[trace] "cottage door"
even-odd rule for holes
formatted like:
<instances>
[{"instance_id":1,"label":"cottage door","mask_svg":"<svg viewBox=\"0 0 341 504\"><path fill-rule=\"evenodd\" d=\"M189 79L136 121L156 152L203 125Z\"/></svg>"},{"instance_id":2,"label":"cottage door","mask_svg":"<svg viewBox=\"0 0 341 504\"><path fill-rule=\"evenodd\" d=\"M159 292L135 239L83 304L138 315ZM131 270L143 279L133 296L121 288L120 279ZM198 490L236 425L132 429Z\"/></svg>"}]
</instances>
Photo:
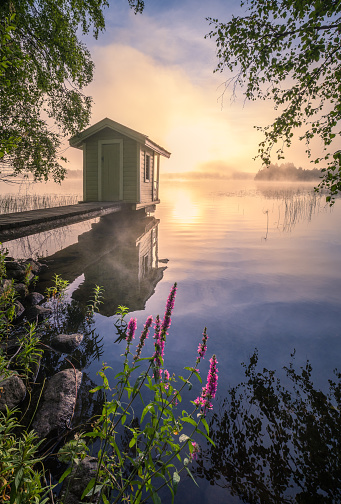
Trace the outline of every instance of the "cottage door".
<instances>
[{"instance_id":1,"label":"cottage door","mask_svg":"<svg viewBox=\"0 0 341 504\"><path fill-rule=\"evenodd\" d=\"M118 143L102 144L102 175L101 179L102 191L102 201L118 201L120 196L120 144Z\"/></svg>"}]
</instances>

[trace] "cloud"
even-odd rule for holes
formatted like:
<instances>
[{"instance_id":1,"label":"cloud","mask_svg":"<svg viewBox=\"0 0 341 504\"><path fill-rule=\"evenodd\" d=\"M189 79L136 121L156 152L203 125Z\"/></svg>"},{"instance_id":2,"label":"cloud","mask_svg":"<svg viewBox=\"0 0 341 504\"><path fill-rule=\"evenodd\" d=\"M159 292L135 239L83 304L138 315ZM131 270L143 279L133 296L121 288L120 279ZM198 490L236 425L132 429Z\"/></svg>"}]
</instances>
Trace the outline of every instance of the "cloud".
<instances>
[{"instance_id":1,"label":"cloud","mask_svg":"<svg viewBox=\"0 0 341 504\"><path fill-rule=\"evenodd\" d=\"M255 130L253 125L266 125L272 121L274 114L271 103L255 102L244 104L241 90L235 103L230 103L228 90L224 96L223 108L219 99L224 89L223 83L227 76L223 74L213 74L215 63L215 49L212 41L203 39L210 27L204 17L209 16L227 19L233 9L236 14L236 6L232 2L227 13L226 2L215 0L208 5L189 0L182 2L146 2L145 14L134 16L125 2L111 3L107 16L107 32L97 43L91 42L90 49L96 66L94 83L86 90L94 98L92 125L106 116L146 135L173 153L169 160L163 160L162 171L174 172L203 170L203 166L214 171L217 160L233 170L258 171L261 162L251 160L257 154L258 144L262 139L262 133ZM80 168L82 163L81 152L74 153L69 149L67 155L72 161L72 168ZM302 161L293 156L292 161L299 165Z\"/></svg>"},{"instance_id":2,"label":"cloud","mask_svg":"<svg viewBox=\"0 0 341 504\"><path fill-rule=\"evenodd\" d=\"M92 52L96 67L95 80L88 89L94 100L92 123L108 117L147 135L153 140L172 152L172 158L163 162L163 168L167 171L193 171L200 164L215 159L224 159L239 164L241 156L245 162L250 161L253 150L257 142L254 138L255 134L250 124L249 135L245 138L240 137L241 126L236 125L241 118L233 118L229 110L222 110L217 102L217 81L215 77L209 82L199 84L193 81L184 68L176 64L165 64L132 47L121 44L111 44L104 47L96 47Z\"/></svg>"}]
</instances>

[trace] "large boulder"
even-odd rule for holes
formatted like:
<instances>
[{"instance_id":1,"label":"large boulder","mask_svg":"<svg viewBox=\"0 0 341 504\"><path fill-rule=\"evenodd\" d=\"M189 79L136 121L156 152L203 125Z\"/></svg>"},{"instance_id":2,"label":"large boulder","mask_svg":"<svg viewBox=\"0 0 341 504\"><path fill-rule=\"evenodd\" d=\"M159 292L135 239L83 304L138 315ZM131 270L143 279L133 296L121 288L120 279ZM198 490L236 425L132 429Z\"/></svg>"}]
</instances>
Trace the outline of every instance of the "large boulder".
<instances>
[{"instance_id":1,"label":"large boulder","mask_svg":"<svg viewBox=\"0 0 341 504\"><path fill-rule=\"evenodd\" d=\"M27 295L24 300L24 304L28 307L33 306L35 306L41 303L44 299L44 295L38 292L32 292Z\"/></svg>"},{"instance_id":2,"label":"large boulder","mask_svg":"<svg viewBox=\"0 0 341 504\"><path fill-rule=\"evenodd\" d=\"M20 345L20 343L18 337L13 337L11 338L4 338L0 343L0 350L6 353L6 355L11 355L17 351Z\"/></svg>"},{"instance_id":3,"label":"large boulder","mask_svg":"<svg viewBox=\"0 0 341 504\"><path fill-rule=\"evenodd\" d=\"M24 282L25 284L26 269L25 265L23 263L15 261L7 261L5 262L6 270L6 274L8 278L13 279L19 282Z\"/></svg>"},{"instance_id":4,"label":"large boulder","mask_svg":"<svg viewBox=\"0 0 341 504\"><path fill-rule=\"evenodd\" d=\"M24 298L26 296L27 292L27 288L25 284L21 282L19 282L13 284L13 288L17 294L20 298Z\"/></svg>"},{"instance_id":5,"label":"large boulder","mask_svg":"<svg viewBox=\"0 0 341 504\"><path fill-rule=\"evenodd\" d=\"M24 306L22 304L19 300L15 300L14 302L15 308L15 320L20 319L20 318L23 314L25 310Z\"/></svg>"},{"instance_id":6,"label":"large boulder","mask_svg":"<svg viewBox=\"0 0 341 504\"><path fill-rule=\"evenodd\" d=\"M27 285L38 275L47 268L47 266L31 259L25 261L5 260L6 273L7 277L15 280L18 282L22 282Z\"/></svg>"},{"instance_id":7,"label":"large boulder","mask_svg":"<svg viewBox=\"0 0 341 504\"><path fill-rule=\"evenodd\" d=\"M92 478L96 476L98 462L96 458L87 456L77 464L75 464L69 476L64 480L60 495L58 502L62 502L64 504L79 504L83 493ZM83 502L89 502L89 498L82 501ZM94 500L95 502L97 500L95 495Z\"/></svg>"},{"instance_id":8,"label":"large boulder","mask_svg":"<svg viewBox=\"0 0 341 504\"><path fill-rule=\"evenodd\" d=\"M72 419L77 397L78 390L80 386L82 378L82 372L73 368L70 368L59 372L50 379L43 395L42 404L37 414L33 423L33 428L41 439L53 433L59 433L67 427Z\"/></svg>"},{"instance_id":9,"label":"large boulder","mask_svg":"<svg viewBox=\"0 0 341 504\"><path fill-rule=\"evenodd\" d=\"M60 334L53 337L50 342L51 347L63 353L67 353L68 354L73 352L79 346L83 339L83 335L80 333L76 333L74 334Z\"/></svg>"},{"instance_id":10,"label":"large boulder","mask_svg":"<svg viewBox=\"0 0 341 504\"><path fill-rule=\"evenodd\" d=\"M10 409L15 408L25 397L26 393L26 389L25 385L19 376L13 372L10 376L6 377L0 376L0 411L5 412L6 410L6 405Z\"/></svg>"},{"instance_id":11,"label":"large boulder","mask_svg":"<svg viewBox=\"0 0 341 504\"><path fill-rule=\"evenodd\" d=\"M35 306L30 307L25 310L25 315L26 317L29 321L37 319L40 321L46 318L52 314L52 309L44 307L39 305L35 305Z\"/></svg>"},{"instance_id":12,"label":"large boulder","mask_svg":"<svg viewBox=\"0 0 341 504\"><path fill-rule=\"evenodd\" d=\"M35 275L39 275L40 273L48 268L46 264L41 263L32 259L29 259L25 261L22 263L26 266L28 263L30 266L31 272Z\"/></svg>"}]
</instances>

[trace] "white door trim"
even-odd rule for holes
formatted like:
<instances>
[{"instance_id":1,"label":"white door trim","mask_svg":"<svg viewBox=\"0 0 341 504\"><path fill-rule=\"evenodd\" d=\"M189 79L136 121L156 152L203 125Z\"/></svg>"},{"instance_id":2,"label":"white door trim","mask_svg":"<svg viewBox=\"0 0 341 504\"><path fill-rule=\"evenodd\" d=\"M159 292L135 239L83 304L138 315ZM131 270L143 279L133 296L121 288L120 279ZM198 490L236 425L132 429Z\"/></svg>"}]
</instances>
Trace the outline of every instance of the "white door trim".
<instances>
[{"instance_id":1,"label":"white door trim","mask_svg":"<svg viewBox=\"0 0 341 504\"><path fill-rule=\"evenodd\" d=\"M88 168L87 166L86 147L86 143L84 143L82 144L83 156L83 200L84 202L87 201L87 172Z\"/></svg>"}]
</instances>

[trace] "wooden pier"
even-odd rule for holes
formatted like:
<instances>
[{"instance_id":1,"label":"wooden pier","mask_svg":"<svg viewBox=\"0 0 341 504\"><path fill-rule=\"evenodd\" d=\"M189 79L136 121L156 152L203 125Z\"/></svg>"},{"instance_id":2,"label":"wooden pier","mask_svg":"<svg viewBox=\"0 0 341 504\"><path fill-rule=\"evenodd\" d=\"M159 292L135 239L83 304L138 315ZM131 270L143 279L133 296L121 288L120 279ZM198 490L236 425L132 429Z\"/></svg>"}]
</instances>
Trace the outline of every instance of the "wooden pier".
<instances>
[{"instance_id":1,"label":"wooden pier","mask_svg":"<svg viewBox=\"0 0 341 504\"><path fill-rule=\"evenodd\" d=\"M72 205L41 209L5 214L0 214L0 242L4 242L21 237L59 227L120 211L131 209L132 205L121 202L85 202Z\"/></svg>"}]
</instances>

